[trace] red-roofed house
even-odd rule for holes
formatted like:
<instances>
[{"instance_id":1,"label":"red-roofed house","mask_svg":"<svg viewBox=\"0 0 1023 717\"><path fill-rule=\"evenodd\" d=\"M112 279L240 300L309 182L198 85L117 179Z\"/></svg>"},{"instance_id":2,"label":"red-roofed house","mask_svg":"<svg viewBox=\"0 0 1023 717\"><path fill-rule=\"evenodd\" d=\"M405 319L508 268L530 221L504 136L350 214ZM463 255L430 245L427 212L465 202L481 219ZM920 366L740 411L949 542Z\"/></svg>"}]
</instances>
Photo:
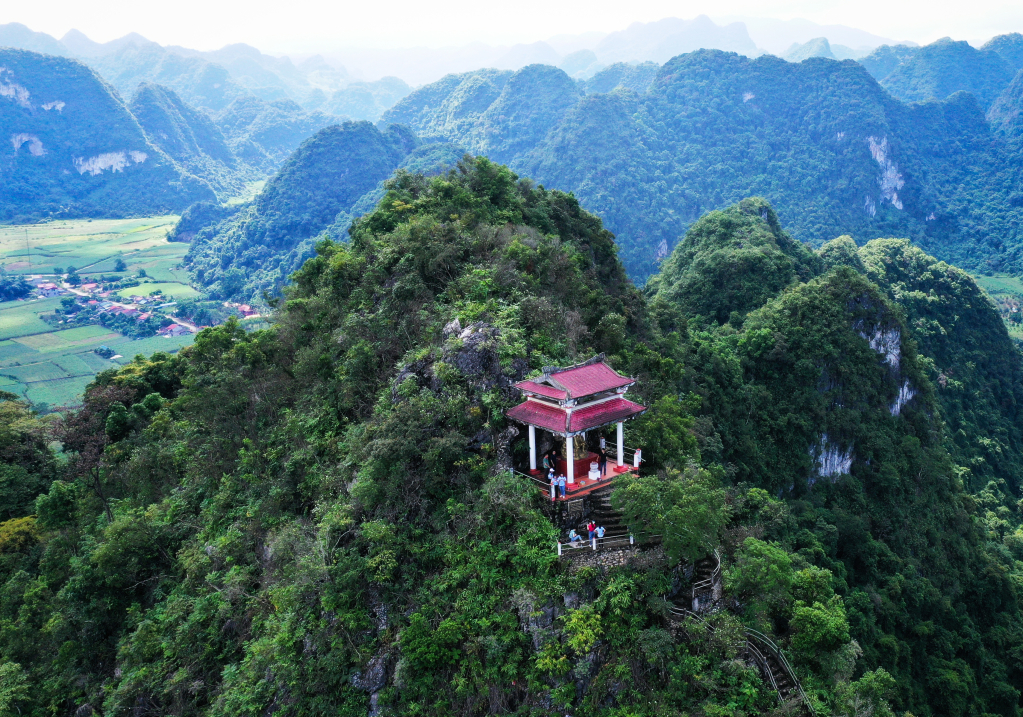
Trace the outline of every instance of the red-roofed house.
<instances>
[{"instance_id":1,"label":"red-roofed house","mask_svg":"<svg viewBox=\"0 0 1023 717\"><path fill-rule=\"evenodd\" d=\"M516 383L527 400L508 411L509 419L528 425L530 454L530 471L536 473L536 428L564 438L566 450L565 473L569 484L575 484L575 475L585 473L591 460L592 454L575 460L573 437L615 423L617 427L617 466L624 466L623 422L645 413L646 407L625 399L624 395L636 379L620 375L604 362L603 354L582 364L566 368L546 367L541 377Z\"/></svg>"}]
</instances>

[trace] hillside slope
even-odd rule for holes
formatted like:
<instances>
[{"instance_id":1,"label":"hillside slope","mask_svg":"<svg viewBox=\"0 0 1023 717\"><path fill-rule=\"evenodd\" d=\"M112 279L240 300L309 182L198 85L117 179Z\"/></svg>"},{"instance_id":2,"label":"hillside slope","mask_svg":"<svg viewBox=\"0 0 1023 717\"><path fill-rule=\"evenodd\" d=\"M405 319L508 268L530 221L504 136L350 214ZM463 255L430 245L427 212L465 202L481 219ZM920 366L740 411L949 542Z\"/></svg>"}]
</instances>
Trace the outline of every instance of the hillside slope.
<instances>
[{"instance_id":1,"label":"hillside slope","mask_svg":"<svg viewBox=\"0 0 1023 717\"><path fill-rule=\"evenodd\" d=\"M150 141L190 173L205 180L222 195L238 191L241 187L246 171L228 146L223 135L207 114L185 104L171 89L146 83L139 85L129 104L129 109L142 127Z\"/></svg>"},{"instance_id":2,"label":"hillside slope","mask_svg":"<svg viewBox=\"0 0 1023 717\"><path fill-rule=\"evenodd\" d=\"M269 173L280 167L303 142L322 128L336 124L338 119L320 112L307 112L290 99L268 102L253 96L243 96L234 100L222 110L213 115L213 119L225 136L233 152L249 165Z\"/></svg>"},{"instance_id":3,"label":"hillside slope","mask_svg":"<svg viewBox=\"0 0 1023 717\"><path fill-rule=\"evenodd\" d=\"M140 126L114 92L92 70L74 60L16 50L0 49L0 125L8 132L0 158L0 220L8 221L53 216L120 216L180 211L193 202L214 197L210 186L180 169L169 157L148 141Z\"/></svg>"},{"instance_id":4,"label":"hillside slope","mask_svg":"<svg viewBox=\"0 0 1023 717\"><path fill-rule=\"evenodd\" d=\"M198 282L209 288L214 297L261 300L261 291L278 293L289 275L311 256L317 236L332 226L337 237L352 221L352 213L365 195L374 195L362 211L368 210L377 197L374 192L415 148L418 140L406 130L393 126L382 132L368 122L348 122L324 129L305 141L268 183L253 202L224 219L223 213L210 212L201 205L186 213L175 234L187 233L192 244L185 260Z\"/></svg>"},{"instance_id":5,"label":"hillside slope","mask_svg":"<svg viewBox=\"0 0 1023 717\"><path fill-rule=\"evenodd\" d=\"M935 389L898 306L858 268L824 265L842 251L833 245L810 274L758 298L745 315L717 326L690 315L670 297L644 298L627 279L610 233L570 195L541 188L484 159L469 159L437 178L399 173L376 208L354 224L349 244L323 242L296 275L271 329L248 333L233 323L203 332L178 357L159 355L98 376L82 408L58 425L65 461L31 463L38 431L30 420L0 436L0 466L38 477L0 522L0 657L11 705L23 713L128 712L216 715L514 714L563 715L765 714L806 709L778 697L737 636L760 629L782 645L818 714L1015 715L1023 677L1015 652L1023 636L1018 594L1022 537L1018 504L987 491L968 495L946 450ZM627 441L649 453L647 475L617 482L612 501L631 513L637 538L681 524L692 556L678 555L671 535L612 566L558 561L555 545L565 527L543 493L507 468L522 465L527 442L504 412L521 399L512 382L596 354L639 381L630 394L651 408L627 429ZM724 259L744 257L743 236L755 230L759 250L814 261L808 249L788 244L764 200L750 200L706 220L716 228L687 244ZM709 622L671 620L666 597L684 602L697 561L717 548L724 559L723 600ZM346 125L340 132L372 136L363 125Z\"/></svg>"},{"instance_id":6,"label":"hillside slope","mask_svg":"<svg viewBox=\"0 0 1023 717\"><path fill-rule=\"evenodd\" d=\"M598 213L617 236L625 264L636 281L646 280L698 216L754 193L767 197L789 223L785 227L795 238L818 245L846 232L861 242L880 236L909 236L940 257L973 266L1001 266L1015 271L1013 247L1020 243L1018 209L1008 201L1018 183L1020 168L1012 150L994 137L980 107L970 95L956 95L942 103L914 106L894 101L858 63L812 58L796 65L768 56L752 59L715 51L702 51L676 57L663 66L650 88L639 96L626 91L575 96L564 73L529 71L542 88L516 94L516 76L465 75L419 89L385 114L385 120L405 122L417 132L445 137L474 151L493 154L548 186L573 192ZM543 122L498 125L496 136L485 118L544 106ZM460 115L455 108L472 107Z\"/></svg>"},{"instance_id":7,"label":"hillside slope","mask_svg":"<svg viewBox=\"0 0 1023 717\"><path fill-rule=\"evenodd\" d=\"M943 39L921 48L882 80L882 85L896 97L904 101L915 102L930 100L942 100L959 91L971 92L976 96L982 108L987 109L1015 75L1015 70L995 51L975 49L966 42Z\"/></svg>"}]
</instances>

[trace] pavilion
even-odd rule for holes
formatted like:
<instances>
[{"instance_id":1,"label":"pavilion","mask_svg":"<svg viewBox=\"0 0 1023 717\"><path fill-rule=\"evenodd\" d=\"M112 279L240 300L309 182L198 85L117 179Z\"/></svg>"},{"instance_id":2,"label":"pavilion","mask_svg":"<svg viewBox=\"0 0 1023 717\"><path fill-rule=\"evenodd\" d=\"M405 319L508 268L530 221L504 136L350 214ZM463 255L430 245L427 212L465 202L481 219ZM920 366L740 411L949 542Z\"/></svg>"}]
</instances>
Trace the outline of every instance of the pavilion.
<instances>
[{"instance_id":1,"label":"pavilion","mask_svg":"<svg viewBox=\"0 0 1023 717\"><path fill-rule=\"evenodd\" d=\"M613 424L617 424L617 471L625 470L623 422L643 414L647 408L625 398L624 394L636 381L632 378L623 376L606 364L603 353L584 363L565 368L545 367L542 376L515 384L527 399L507 412L508 418L528 426L530 458L530 472L535 475L537 471L536 430L540 429L565 439L565 473L569 485L575 485L577 475L585 475L596 456L592 453L576 458L573 437Z\"/></svg>"}]
</instances>

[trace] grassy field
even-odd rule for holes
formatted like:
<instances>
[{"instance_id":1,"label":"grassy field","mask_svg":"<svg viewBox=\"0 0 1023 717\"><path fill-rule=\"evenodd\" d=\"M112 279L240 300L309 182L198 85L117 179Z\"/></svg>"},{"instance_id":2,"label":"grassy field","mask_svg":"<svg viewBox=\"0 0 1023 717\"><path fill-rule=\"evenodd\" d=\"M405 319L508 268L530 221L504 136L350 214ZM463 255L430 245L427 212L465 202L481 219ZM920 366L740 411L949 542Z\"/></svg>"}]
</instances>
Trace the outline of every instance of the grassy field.
<instances>
[{"instance_id":1,"label":"grassy field","mask_svg":"<svg viewBox=\"0 0 1023 717\"><path fill-rule=\"evenodd\" d=\"M148 296L149 294L158 290L162 290L164 296L183 299L192 298L198 296L199 292L187 284L164 282L153 282L151 283L143 283L136 287L131 287L119 290L116 295L126 299L132 296Z\"/></svg>"},{"instance_id":2,"label":"grassy field","mask_svg":"<svg viewBox=\"0 0 1023 717\"><path fill-rule=\"evenodd\" d=\"M193 341L193 335L172 338L156 337L134 341L103 327L95 325L57 331L39 321L48 331L36 332L37 326L25 320L27 314L35 318L48 302L33 302L10 302L0 305L0 325L5 327L5 340L0 340L0 389L19 394L38 406L44 404L53 408L78 402L85 387L99 371L126 363L139 354L147 356L157 351L174 352ZM104 359L93 353L101 344L113 349L121 358ZM9 329L14 324L26 328L19 334ZM8 320L12 314L16 320Z\"/></svg>"},{"instance_id":3,"label":"grassy field","mask_svg":"<svg viewBox=\"0 0 1023 717\"><path fill-rule=\"evenodd\" d=\"M1020 278L1007 275L998 274L993 276L975 275L973 277L980 286L991 295L1002 294L1014 294L1023 297L1023 282Z\"/></svg>"},{"instance_id":4,"label":"grassy field","mask_svg":"<svg viewBox=\"0 0 1023 717\"><path fill-rule=\"evenodd\" d=\"M30 225L0 226L0 262L9 274L53 274L56 267L65 270L70 266L75 267L83 278L101 274L125 276L144 269L153 280L188 285L187 271L179 266L189 246L184 243L167 242L166 236L177 220L176 215L124 220L94 220L56 221ZM126 272L114 272L117 259L122 259L127 267Z\"/></svg>"},{"instance_id":5,"label":"grassy field","mask_svg":"<svg viewBox=\"0 0 1023 717\"><path fill-rule=\"evenodd\" d=\"M1023 281L1018 277L1002 274L995 274L990 276L980 275L972 275L976 282L991 298L1000 312L1010 336L1018 343L1023 344L1023 325L1009 319L1020 316L1023 308Z\"/></svg>"},{"instance_id":6,"label":"grassy field","mask_svg":"<svg viewBox=\"0 0 1023 717\"><path fill-rule=\"evenodd\" d=\"M0 340L15 337L48 332L53 328L38 318L41 313L50 313L60 302L59 298L54 298L31 301L16 301L0 303Z\"/></svg>"},{"instance_id":7,"label":"grassy field","mask_svg":"<svg viewBox=\"0 0 1023 717\"><path fill-rule=\"evenodd\" d=\"M19 274L51 274L55 267L75 266L85 281L90 275L107 274L130 275L143 268L153 281L121 292L121 296L146 295L160 288L167 297L188 298L198 294L187 282L187 272L180 266L188 244L166 242L166 233L178 218L171 216L125 220L63 221L24 226L0 226L0 262L8 272ZM85 386L102 370L124 364L138 354L149 355L157 351L174 352L193 341L192 334L175 338L156 337L134 341L98 325L61 330L42 321L39 314L51 313L60 302L59 298L0 303L0 389L21 395L39 407L55 408L79 402ZM120 358L104 359L93 352L102 344L114 350ZM127 265L126 273L113 271L118 257Z\"/></svg>"}]
</instances>

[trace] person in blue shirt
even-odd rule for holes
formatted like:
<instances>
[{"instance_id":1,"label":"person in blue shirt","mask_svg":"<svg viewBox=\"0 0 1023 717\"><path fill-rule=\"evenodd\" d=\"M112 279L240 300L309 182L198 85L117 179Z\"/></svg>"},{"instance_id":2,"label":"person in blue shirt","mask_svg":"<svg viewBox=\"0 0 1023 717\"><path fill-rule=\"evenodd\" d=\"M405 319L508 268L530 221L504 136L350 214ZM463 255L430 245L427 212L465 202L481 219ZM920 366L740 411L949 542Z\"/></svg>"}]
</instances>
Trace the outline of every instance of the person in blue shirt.
<instances>
[{"instance_id":1,"label":"person in blue shirt","mask_svg":"<svg viewBox=\"0 0 1023 717\"><path fill-rule=\"evenodd\" d=\"M581 542L581 536L574 530L576 529L571 529L568 535L570 544L574 545L579 542Z\"/></svg>"},{"instance_id":2,"label":"person in blue shirt","mask_svg":"<svg viewBox=\"0 0 1023 717\"><path fill-rule=\"evenodd\" d=\"M567 478L563 474L558 477L558 484L561 497L563 498L566 496Z\"/></svg>"},{"instance_id":3,"label":"person in blue shirt","mask_svg":"<svg viewBox=\"0 0 1023 717\"><path fill-rule=\"evenodd\" d=\"M604 536L605 532L605 528L602 526L598 526L596 530L596 537L600 540L602 540Z\"/></svg>"}]
</instances>

